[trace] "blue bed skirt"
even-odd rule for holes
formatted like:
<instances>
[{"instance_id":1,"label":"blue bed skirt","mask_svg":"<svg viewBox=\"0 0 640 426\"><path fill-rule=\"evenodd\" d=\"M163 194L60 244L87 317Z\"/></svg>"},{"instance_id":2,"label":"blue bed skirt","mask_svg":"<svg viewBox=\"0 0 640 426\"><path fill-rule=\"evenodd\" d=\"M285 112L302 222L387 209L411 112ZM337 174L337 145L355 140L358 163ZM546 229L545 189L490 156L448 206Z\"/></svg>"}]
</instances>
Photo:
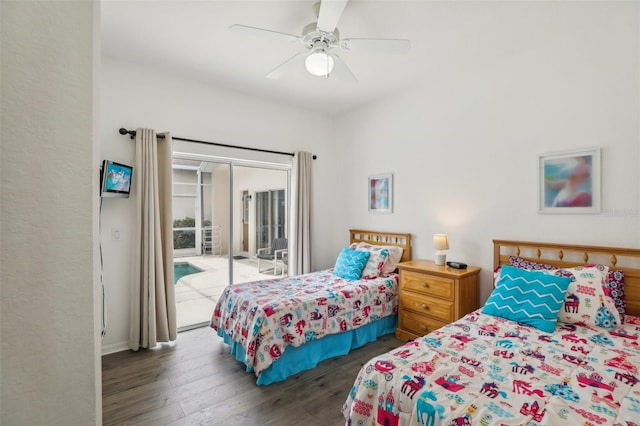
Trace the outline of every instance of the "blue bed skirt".
<instances>
[{"instance_id":1,"label":"blue bed skirt","mask_svg":"<svg viewBox=\"0 0 640 426\"><path fill-rule=\"evenodd\" d=\"M319 362L331 358L348 354L352 350L374 341L380 336L395 332L397 325L397 315L391 315L353 330L337 334L329 335L317 340L310 341L299 347L288 346L279 358L257 378L257 385L266 385L283 380L290 376L302 371L315 368ZM216 331L231 348L231 353L239 361L246 365L246 353L241 344L232 340L223 330ZM247 365L247 372L253 371L251 366Z\"/></svg>"}]
</instances>

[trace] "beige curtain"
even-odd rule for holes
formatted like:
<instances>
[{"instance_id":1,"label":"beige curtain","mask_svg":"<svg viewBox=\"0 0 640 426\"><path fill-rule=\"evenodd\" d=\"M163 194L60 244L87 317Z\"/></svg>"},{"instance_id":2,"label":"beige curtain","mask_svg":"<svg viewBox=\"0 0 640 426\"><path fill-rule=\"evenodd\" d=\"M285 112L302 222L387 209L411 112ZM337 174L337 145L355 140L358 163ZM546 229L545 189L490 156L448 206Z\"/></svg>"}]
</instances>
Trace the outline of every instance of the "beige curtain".
<instances>
[{"instance_id":1,"label":"beige curtain","mask_svg":"<svg viewBox=\"0 0 640 426\"><path fill-rule=\"evenodd\" d=\"M132 197L136 203L136 209L133 232L129 347L134 350L153 347L159 342L175 341L177 335L173 265L172 198L172 141L169 133L164 133L164 139L159 139L153 129L136 129L136 157L133 176L134 190Z\"/></svg>"},{"instance_id":2,"label":"beige curtain","mask_svg":"<svg viewBox=\"0 0 640 426\"><path fill-rule=\"evenodd\" d=\"M294 156L293 166L292 187L292 229L290 243L289 267L291 275L295 275L307 273L312 271L311 257L311 180L312 154L307 152L296 152Z\"/></svg>"}]
</instances>

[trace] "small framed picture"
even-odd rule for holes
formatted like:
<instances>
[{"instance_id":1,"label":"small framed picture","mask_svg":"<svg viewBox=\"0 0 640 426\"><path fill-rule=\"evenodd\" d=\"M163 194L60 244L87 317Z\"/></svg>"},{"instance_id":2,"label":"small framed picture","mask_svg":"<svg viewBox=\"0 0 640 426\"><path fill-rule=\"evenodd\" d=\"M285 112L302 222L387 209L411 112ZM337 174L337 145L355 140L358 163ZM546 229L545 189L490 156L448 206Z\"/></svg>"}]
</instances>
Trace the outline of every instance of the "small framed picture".
<instances>
[{"instance_id":1,"label":"small framed picture","mask_svg":"<svg viewBox=\"0 0 640 426\"><path fill-rule=\"evenodd\" d=\"M368 200L369 205L368 210L372 213L392 213L393 207L393 174L381 174L379 175L373 175L368 178L368 189L369 195Z\"/></svg>"},{"instance_id":2,"label":"small framed picture","mask_svg":"<svg viewBox=\"0 0 640 426\"><path fill-rule=\"evenodd\" d=\"M538 157L539 212L544 213L599 213L601 209L601 148L592 149L543 154Z\"/></svg>"}]
</instances>

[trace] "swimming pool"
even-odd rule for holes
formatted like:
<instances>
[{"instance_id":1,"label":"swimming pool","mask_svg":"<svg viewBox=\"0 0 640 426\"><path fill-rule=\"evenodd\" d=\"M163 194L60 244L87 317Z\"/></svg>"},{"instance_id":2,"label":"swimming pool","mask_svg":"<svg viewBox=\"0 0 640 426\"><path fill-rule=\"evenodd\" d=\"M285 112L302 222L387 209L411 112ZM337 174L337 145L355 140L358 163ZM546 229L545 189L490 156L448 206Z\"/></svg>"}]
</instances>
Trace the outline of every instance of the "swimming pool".
<instances>
[{"instance_id":1,"label":"swimming pool","mask_svg":"<svg viewBox=\"0 0 640 426\"><path fill-rule=\"evenodd\" d=\"M188 263L174 263L174 284L176 284L180 278L189 275L197 273L202 272L202 270Z\"/></svg>"}]
</instances>

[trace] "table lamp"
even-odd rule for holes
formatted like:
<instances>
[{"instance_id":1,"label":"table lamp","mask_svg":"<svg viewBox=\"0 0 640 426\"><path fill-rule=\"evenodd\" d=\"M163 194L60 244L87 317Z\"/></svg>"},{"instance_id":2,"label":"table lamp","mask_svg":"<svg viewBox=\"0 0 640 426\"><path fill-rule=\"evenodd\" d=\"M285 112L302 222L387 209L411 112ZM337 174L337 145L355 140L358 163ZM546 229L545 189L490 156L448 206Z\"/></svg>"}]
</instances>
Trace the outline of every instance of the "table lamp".
<instances>
[{"instance_id":1,"label":"table lamp","mask_svg":"<svg viewBox=\"0 0 640 426\"><path fill-rule=\"evenodd\" d=\"M436 250L435 259L435 265L445 265L446 261L446 254L445 250L449 250L448 239L447 234L434 234L433 239L433 246Z\"/></svg>"}]
</instances>

